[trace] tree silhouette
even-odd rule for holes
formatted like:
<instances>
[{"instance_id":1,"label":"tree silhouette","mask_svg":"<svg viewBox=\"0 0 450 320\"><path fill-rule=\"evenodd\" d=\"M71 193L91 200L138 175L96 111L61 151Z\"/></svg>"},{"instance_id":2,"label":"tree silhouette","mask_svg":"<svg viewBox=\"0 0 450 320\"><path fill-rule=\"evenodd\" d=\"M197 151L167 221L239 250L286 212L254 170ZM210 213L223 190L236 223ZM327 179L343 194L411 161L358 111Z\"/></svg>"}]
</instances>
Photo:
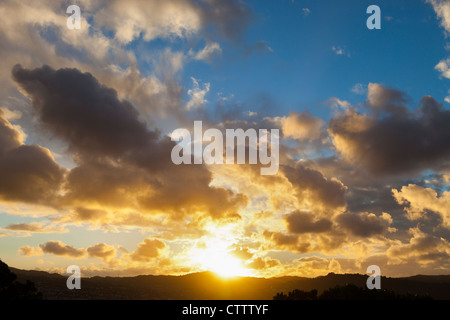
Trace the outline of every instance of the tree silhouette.
<instances>
[{"instance_id":1,"label":"tree silhouette","mask_svg":"<svg viewBox=\"0 0 450 320\"><path fill-rule=\"evenodd\" d=\"M317 296L317 290L313 290L308 292L296 289L286 295L282 292L276 294L273 298L273 300L431 300L431 297L426 295L423 296L410 294L397 294L393 291L384 289L380 290L371 290L351 284L348 284L344 286L339 286L339 285L324 291L321 295Z\"/></svg>"},{"instance_id":2,"label":"tree silhouette","mask_svg":"<svg viewBox=\"0 0 450 320\"><path fill-rule=\"evenodd\" d=\"M17 277L9 268L7 264L6 264L0 260L0 300L38 300L42 299L42 293L38 292L33 282L27 280L25 284L16 281Z\"/></svg>"},{"instance_id":3,"label":"tree silhouette","mask_svg":"<svg viewBox=\"0 0 450 320\"><path fill-rule=\"evenodd\" d=\"M305 291L297 289L294 289L294 290L290 292L286 295L283 293L276 293L278 294L272 298L275 300L317 300L318 298L317 293L319 292L315 289L314 289L310 291Z\"/></svg>"},{"instance_id":4,"label":"tree silhouette","mask_svg":"<svg viewBox=\"0 0 450 320\"><path fill-rule=\"evenodd\" d=\"M408 294L396 294L394 291L385 289L374 290L370 290L365 287L359 287L353 284L348 284L344 286L336 286L325 291L320 295L319 299L322 300L431 300L431 297L425 295L423 296Z\"/></svg>"}]
</instances>

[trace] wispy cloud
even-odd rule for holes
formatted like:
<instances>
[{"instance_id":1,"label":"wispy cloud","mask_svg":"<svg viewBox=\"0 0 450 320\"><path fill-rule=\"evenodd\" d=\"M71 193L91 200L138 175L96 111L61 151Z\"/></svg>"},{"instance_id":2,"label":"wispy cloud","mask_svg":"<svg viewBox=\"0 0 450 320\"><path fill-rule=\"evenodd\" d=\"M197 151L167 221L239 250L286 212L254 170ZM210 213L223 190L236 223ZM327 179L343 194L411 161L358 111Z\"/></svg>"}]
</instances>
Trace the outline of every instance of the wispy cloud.
<instances>
[{"instance_id":1,"label":"wispy cloud","mask_svg":"<svg viewBox=\"0 0 450 320\"><path fill-rule=\"evenodd\" d=\"M302 14L305 16L309 16L311 14L311 10L308 8L302 8Z\"/></svg>"},{"instance_id":2,"label":"wispy cloud","mask_svg":"<svg viewBox=\"0 0 450 320\"><path fill-rule=\"evenodd\" d=\"M345 56L350 57L350 53L347 50L345 46L332 46L332 51L337 55L341 56Z\"/></svg>"},{"instance_id":3,"label":"wispy cloud","mask_svg":"<svg viewBox=\"0 0 450 320\"><path fill-rule=\"evenodd\" d=\"M219 56L222 54L222 48L221 48L219 43L214 42L212 43L207 43L204 48L196 53L194 53L190 51L191 56L192 56L197 60L203 60L208 62L212 61L214 57Z\"/></svg>"},{"instance_id":4,"label":"wispy cloud","mask_svg":"<svg viewBox=\"0 0 450 320\"><path fill-rule=\"evenodd\" d=\"M350 91L356 94L361 95L365 95L367 92L367 87L360 83L357 83L352 87Z\"/></svg>"}]
</instances>

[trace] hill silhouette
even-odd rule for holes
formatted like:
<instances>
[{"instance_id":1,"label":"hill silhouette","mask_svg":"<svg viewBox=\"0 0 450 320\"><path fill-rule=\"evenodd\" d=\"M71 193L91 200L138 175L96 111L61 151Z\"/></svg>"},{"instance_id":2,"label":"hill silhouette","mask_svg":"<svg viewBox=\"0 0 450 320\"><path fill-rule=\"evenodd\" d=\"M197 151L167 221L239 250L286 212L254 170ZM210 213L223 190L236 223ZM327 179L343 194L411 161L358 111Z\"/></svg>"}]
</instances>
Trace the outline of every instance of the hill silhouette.
<instances>
[{"instance_id":1,"label":"hill silhouette","mask_svg":"<svg viewBox=\"0 0 450 320\"><path fill-rule=\"evenodd\" d=\"M224 279L211 272L194 273L181 276L147 275L132 277L103 277L81 278L81 290L69 290L66 286L66 276L39 271L29 271L11 268L21 281L30 280L34 282L37 288L43 295L43 299L135 299L168 300L271 300L277 293L301 290L306 292L316 290L319 295L336 286L345 286L350 284L360 288L365 288L367 276L358 274L331 274L314 278L295 277L291 276L272 278L241 277L229 279ZM381 282L382 289L392 291L396 294L406 294L424 296L428 296L434 299L443 299L450 300L450 275L440 276L428 276L418 275L413 277L399 278L392 278L382 277Z\"/></svg>"},{"instance_id":2,"label":"hill silhouette","mask_svg":"<svg viewBox=\"0 0 450 320\"><path fill-rule=\"evenodd\" d=\"M38 300L42 299L42 294L36 290L34 283L28 280L24 283L17 281L17 275L12 272L9 268L7 264L0 260L0 300Z\"/></svg>"}]
</instances>

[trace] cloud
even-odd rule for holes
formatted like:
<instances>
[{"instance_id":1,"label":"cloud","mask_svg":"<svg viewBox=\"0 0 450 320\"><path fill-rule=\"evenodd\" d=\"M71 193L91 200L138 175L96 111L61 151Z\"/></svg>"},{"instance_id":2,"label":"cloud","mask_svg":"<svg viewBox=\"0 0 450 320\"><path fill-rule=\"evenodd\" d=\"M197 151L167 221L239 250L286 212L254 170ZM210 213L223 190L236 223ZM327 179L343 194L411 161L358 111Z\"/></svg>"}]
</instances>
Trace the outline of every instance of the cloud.
<instances>
[{"instance_id":1,"label":"cloud","mask_svg":"<svg viewBox=\"0 0 450 320\"><path fill-rule=\"evenodd\" d=\"M237 247L228 253L240 259L245 260L251 259L253 257L253 253L250 252L248 248Z\"/></svg>"},{"instance_id":2,"label":"cloud","mask_svg":"<svg viewBox=\"0 0 450 320\"><path fill-rule=\"evenodd\" d=\"M382 85L374 83L369 83L368 87L367 100L367 104L372 112L377 116L383 113L391 114L397 116L406 116L407 112L406 104L408 99L403 92L393 89L388 88Z\"/></svg>"},{"instance_id":3,"label":"cloud","mask_svg":"<svg viewBox=\"0 0 450 320\"><path fill-rule=\"evenodd\" d=\"M346 46L332 46L332 50L336 55L340 56L344 56L350 57L350 54L345 47Z\"/></svg>"},{"instance_id":4,"label":"cloud","mask_svg":"<svg viewBox=\"0 0 450 320\"><path fill-rule=\"evenodd\" d=\"M332 108L337 109L341 109L346 110L350 108L351 106L351 105L348 101L342 100L336 97L333 97L329 99L328 98L327 102Z\"/></svg>"},{"instance_id":5,"label":"cloud","mask_svg":"<svg viewBox=\"0 0 450 320\"><path fill-rule=\"evenodd\" d=\"M319 171L312 169L306 167L299 162L295 167L285 166L280 167L281 170L291 184L299 202L300 203L307 204L314 208L338 209L346 206L345 195L346 188L338 179L328 179L322 175Z\"/></svg>"},{"instance_id":6,"label":"cloud","mask_svg":"<svg viewBox=\"0 0 450 320\"><path fill-rule=\"evenodd\" d=\"M276 259L272 259L268 257L264 258L260 257L257 257L247 264L246 263L246 267L253 269L259 270L263 270L281 265L280 261Z\"/></svg>"},{"instance_id":7,"label":"cloud","mask_svg":"<svg viewBox=\"0 0 450 320\"><path fill-rule=\"evenodd\" d=\"M125 166L119 167L103 164L86 164L72 170L68 177L69 186L66 200L68 205L89 209L89 207L96 208L100 205L105 209L133 209L145 213L158 213L171 214L179 219L186 215L191 215L197 212L217 218L236 215L238 209L247 203L246 197L221 188L210 187L211 174L200 166L182 167L177 167L170 171L150 173L141 169ZM109 217L99 213L90 216L88 211L84 211L87 215L78 215L78 218L103 217ZM144 220L135 222L141 224ZM115 216L115 222L119 221ZM186 185L190 186L187 190Z\"/></svg>"},{"instance_id":8,"label":"cloud","mask_svg":"<svg viewBox=\"0 0 450 320\"><path fill-rule=\"evenodd\" d=\"M359 95L365 95L367 91L367 90L361 83L357 83L351 88L351 92L352 92Z\"/></svg>"},{"instance_id":9,"label":"cloud","mask_svg":"<svg viewBox=\"0 0 450 320\"><path fill-rule=\"evenodd\" d=\"M154 123L160 118L169 115L180 120L183 116L181 112L184 108L182 98L184 91L178 80L176 73L181 70L186 59L185 53L180 51L172 52L169 47L149 53L136 47L130 48L118 41L99 21L101 10L113 4L115 1L106 1L86 2L80 3L82 10L82 29L74 31L67 28L65 21L65 8L53 1L44 0L38 3L27 2L19 5L13 1L2 1L2 9L6 17L2 22L0 39L3 44L0 53L5 58L0 61L0 84L3 100L2 104L8 104L18 94L8 72L18 62L31 67L39 67L46 63L56 68L71 67L90 72L103 83L116 89L120 99L125 98L139 107L147 121ZM137 59L144 59L148 65L154 66L151 72L142 72L137 65ZM32 116L27 108L22 106L25 119ZM29 52L34 52L30 57ZM15 16L21 19L11 18Z\"/></svg>"},{"instance_id":10,"label":"cloud","mask_svg":"<svg viewBox=\"0 0 450 320\"><path fill-rule=\"evenodd\" d=\"M226 38L234 40L239 39L243 32L247 27L252 16L252 12L249 6L242 1L230 0L231 1L215 0L202 0L200 3L200 14L204 27L212 26L212 28L217 30L219 34L225 36Z\"/></svg>"},{"instance_id":11,"label":"cloud","mask_svg":"<svg viewBox=\"0 0 450 320\"><path fill-rule=\"evenodd\" d=\"M151 239L144 239L144 241L140 243L135 251L130 254L131 259L135 261L143 262L147 262L155 258L159 257L160 251L166 247L165 243L158 239L155 238Z\"/></svg>"},{"instance_id":12,"label":"cloud","mask_svg":"<svg viewBox=\"0 0 450 320\"><path fill-rule=\"evenodd\" d=\"M449 171L443 174L443 181L447 183L450 183L450 171Z\"/></svg>"},{"instance_id":13,"label":"cloud","mask_svg":"<svg viewBox=\"0 0 450 320\"><path fill-rule=\"evenodd\" d=\"M360 214L348 213L344 213L338 216L336 219L340 226L347 230L352 234L361 237L371 237L375 235L382 235L388 231L392 231L394 230L389 228L393 221L391 216L387 213L383 213L379 217L372 213L365 212Z\"/></svg>"},{"instance_id":14,"label":"cloud","mask_svg":"<svg viewBox=\"0 0 450 320\"><path fill-rule=\"evenodd\" d=\"M2 1L1 6L4 17L1 23L0 39L2 43L1 54L4 58L0 63L0 67L3 75L0 79L2 83L2 93L6 92L11 93L12 85L7 70L19 61L28 65L40 65L44 63L51 63L58 66L67 65L75 65L92 66L92 69L100 70L96 65L113 62L109 53L114 52L116 56L115 60L125 64L126 56L123 49L119 48L116 42L103 34L100 29L89 24L88 20L93 22L91 10L86 7L90 6L85 0L82 5L81 29L74 32L66 27L65 7L53 1L45 0L35 3L30 2L20 4L14 1ZM30 57L29 52L34 52Z\"/></svg>"},{"instance_id":15,"label":"cloud","mask_svg":"<svg viewBox=\"0 0 450 320\"><path fill-rule=\"evenodd\" d=\"M309 276L309 274L313 274L316 276L325 275L331 272L337 272L341 266L337 260L314 256L309 256L307 257L302 257L295 260L293 265L297 267L296 273L300 276Z\"/></svg>"},{"instance_id":16,"label":"cloud","mask_svg":"<svg viewBox=\"0 0 450 320\"><path fill-rule=\"evenodd\" d=\"M428 3L431 3L437 15L441 20L441 24L444 29L448 32L450 32L450 2L445 0L427 0Z\"/></svg>"},{"instance_id":17,"label":"cloud","mask_svg":"<svg viewBox=\"0 0 450 320\"><path fill-rule=\"evenodd\" d=\"M16 64L12 71L13 78L20 86L23 91L31 98L33 108L37 112L41 124L68 142L70 150L84 156L89 154L100 156L105 155L118 156L135 149L141 148L158 139L158 133L146 130L146 125L138 120L138 113L131 104L125 101L120 101L115 90L102 86L90 73L82 73L75 69L64 69L54 70L48 66L32 70L27 70Z\"/></svg>"},{"instance_id":18,"label":"cloud","mask_svg":"<svg viewBox=\"0 0 450 320\"><path fill-rule=\"evenodd\" d=\"M63 228L59 228L50 226L45 226L45 224L36 222L31 222L33 223L28 223L10 224L5 227L5 229L22 232L43 233L63 233L68 232L68 230Z\"/></svg>"},{"instance_id":19,"label":"cloud","mask_svg":"<svg viewBox=\"0 0 450 320\"><path fill-rule=\"evenodd\" d=\"M298 236L290 234L286 234L279 232L271 232L267 230L263 232L263 236L268 240L269 240L275 244L275 248L279 250L280 249L288 250L293 251L299 253L305 253L309 252L312 248L311 243L304 241L300 240Z\"/></svg>"},{"instance_id":20,"label":"cloud","mask_svg":"<svg viewBox=\"0 0 450 320\"><path fill-rule=\"evenodd\" d=\"M399 243L391 246L386 253L393 263L410 263L411 261L422 264L422 266L427 264L443 262L448 263L450 256L450 244L446 239L422 232L419 228L413 228L408 231L412 236L412 237L407 244Z\"/></svg>"},{"instance_id":21,"label":"cloud","mask_svg":"<svg viewBox=\"0 0 450 320\"><path fill-rule=\"evenodd\" d=\"M437 168L444 163L450 153L450 130L447 124L450 120L450 111L444 109L442 105L429 96L423 97L419 108L414 111L409 111L405 104L406 99L403 93L392 89L388 89L380 85L369 85L368 100L367 105L370 115L364 115L351 109L330 120L329 131L336 149L348 162L366 169L372 174L397 175L427 169Z\"/></svg>"},{"instance_id":22,"label":"cloud","mask_svg":"<svg viewBox=\"0 0 450 320\"><path fill-rule=\"evenodd\" d=\"M19 201L35 203L47 203L52 201L56 196L62 182L64 171L54 160L49 150L36 145L27 145L23 144L23 135L6 118L4 113L0 109L0 198L9 201Z\"/></svg>"},{"instance_id":23,"label":"cloud","mask_svg":"<svg viewBox=\"0 0 450 320\"><path fill-rule=\"evenodd\" d=\"M206 44L204 48L195 54L192 53L195 60L203 60L209 62L211 62L215 56L219 56L222 54L222 50L219 43L215 42L211 42Z\"/></svg>"},{"instance_id":24,"label":"cloud","mask_svg":"<svg viewBox=\"0 0 450 320\"><path fill-rule=\"evenodd\" d=\"M89 257L93 257L102 258L106 260L108 260L112 258L116 255L116 249L112 246L110 246L104 243L97 243L96 245L88 247L86 250L89 256Z\"/></svg>"},{"instance_id":25,"label":"cloud","mask_svg":"<svg viewBox=\"0 0 450 320\"><path fill-rule=\"evenodd\" d=\"M136 0L130 1L126 4L118 0L105 2L103 8L97 13L96 23L113 31L116 39L123 43L128 43L141 36L146 42L158 38L185 37L199 32L210 27L220 34L230 39L237 37L246 28L250 14L250 9L242 3L237 1L205 0L199 1L183 1L185 0L163 1L152 0L143 2Z\"/></svg>"},{"instance_id":26,"label":"cloud","mask_svg":"<svg viewBox=\"0 0 450 320\"><path fill-rule=\"evenodd\" d=\"M313 116L307 113L298 113L294 111L291 111L290 115L282 119L282 131L285 137L302 140L314 140L318 139L322 136L323 132L324 123L322 119Z\"/></svg>"},{"instance_id":27,"label":"cloud","mask_svg":"<svg viewBox=\"0 0 450 320\"><path fill-rule=\"evenodd\" d=\"M151 1L142 2L138 1L131 1L126 5L121 1L108 1L102 9L97 13L96 17L97 23L114 31L115 38L123 43L128 43L141 36L146 42L160 37L167 38L171 36L183 37L192 33L198 32L202 25L201 17L197 11L195 5L190 1L173 1L169 2Z\"/></svg>"},{"instance_id":28,"label":"cloud","mask_svg":"<svg viewBox=\"0 0 450 320\"><path fill-rule=\"evenodd\" d=\"M340 47L332 46L333 53L334 51L336 54L337 55L343 55L344 53L344 49L343 49Z\"/></svg>"},{"instance_id":29,"label":"cloud","mask_svg":"<svg viewBox=\"0 0 450 320\"><path fill-rule=\"evenodd\" d=\"M0 160L0 174L2 178L0 181L0 192L1 196L4 200L15 201L20 201L36 203L48 203L52 201L56 195L63 177L63 170L54 162L53 158L48 150L35 145L31 146L23 145L22 146L9 150L3 154Z\"/></svg>"},{"instance_id":30,"label":"cloud","mask_svg":"<svg viewBox=\"0 0 450 320\"><path fill-rule=\"evenodd\" d=\"M399 204L406 206L405 210L408 214L408 218L412 220L416 220L424 218L429 210L438 213L442 218L443 226L450 228L450 191L444 191L439 197L436 191L430 188L426 188L412 184L407 185L409 186L404 186L399 190L392 189L392 192L395 199Z\"/></svg>"},{"instance_id":31,"label":"cloud","mask_svg":"<svg viewBox=\"0 0 450 320\"><path fill-rule=\"evenodd\" d=\"M309 16L311 14L311 10L308 8L302 8L302 12L304 16Z\"/></svg>"},{"instance_id":32,"label":"cloud","mask_svg":"<svg viewBox=\"0 0 450 320\"><path fill-rule=\"evenodd\" d=\"M126 44L128 40L145 41L144 36L148 30L150 37L163 38L171 43L179 36L184 40L203 41L207 43L218 43L222 36L241 43L240 35L245 29L252 15L249 7L240 1L204 0L143 1L135 0L126 5L116 0L83 1L80 5L82 9L82 29L75 32L66 27L65 9L60 4L47 0L36 3L29 2L20 4L10 0L2 2L1 7L5 17L1 23L0 41L3 45L0 49L0 55L5 58L0 61L0 90L5 101L11 100L17 93L8 71L19 62L29 67L39 67L45 63L56 68L73 67L91 73L104 84L116 89L120 98L125 98L134 103L141 111L145 120L153 124L160 123L161 118L171 117L181 122L185 121L183 97L185 92L179 81L177 73L182 69L185 61L191 61L182 49L174 52L168 47L150 52L139 47L130 47ZM137 60L145 60L147 65L154 67L144 73L139 68ZM125 40L120 40L114 30L122 32ZM31 117L27 109L25 117Z\"/></svg>"},{"instance_id":33,"label":"cloud","mask_svg":"<svg viewBox=\"0 0 450 320\"><path fill-rule=\"evenodd\" d=\"M435 66L435 69L440 72L442 76L448 79L450 79L450 58L446 58L448 59L442 60Z\"/></svg>"},{"instance_id":34,"label":"cloud","mask_svg":"<svg viewBox=\"0 0 450 320\"><path fill-rule=\"evenodd\" d=\"M19 254L20 254L27 257L34 256L39 256L43 255L43 252L41 248L39 247L33 247L26 245L27 246L23 246L18 249Z\"/></svg>"},{"instance_id":35,"label":"cloud","mask_svg":"<svg viewBox=\"0 0 450 320\"><path fill-rule=\"evenodd\" d=\"M206 94L210 91L210 83L205 83L203 89L200 88L198 80L193 77L191 77L191 79L193 83L193 88L188 90L188 94L190 98L190 99L186 105L186 109L189 110L194 109L198 109L202 108L207 101L205 98Z\"/></svg>"},{"instance_id":36,"label":"cloud","mask_svg":"<svg viewBox=\"0 0 450 320\"><path fill-rule=\"evenodd\" d=\"M432 4L433 8L441 22L441 26L445 29L446 35L447 37L450 33L450 2L443 0L427 0L427 2ZM446 77L444 78L450 79L450 58L447 58L440 61L434 68L440 72L441 72L441 76Z\"/></svg>"},{"instance_id":37,"label":"cloud","mask_svg":"<svg viewBox=\"0 0 450 320\"><path fill-rule=\"evenodd\" d=\"M395 218L398 223L400 219L403 222L408 222L404 220L403 209L392 196L392 188L395 186L401 186L402 182L384 179L371 180L371 177L363 174L355 172L355 175L360 175L361 181L351 182L353 181L346 181L349 185L349 190L346 196L347 204L347 212L357 214L365 212L372 213L378 216L382 216L383 212L387 212ZM370 184L366 182L370 180ZM363 186L359 184L364 183Z\"/></svg>"},{"instance_id":38,"label":"cloud","mask_svg":"<svg viewBox=\"0 0 450 320\"><path fill-rule=\"evenodd\" d=\"M53 254L59 256L74 258L80 258L84 257L86 253L84 249L76 249L75 247L65 244L60 241L50 241L43 244L40 244L39 247L45 254Z\"/></svg>"},{"instance_id":39,"label":"cloud","mask_svg":"<svg viewBox=\"0 0 450 320\"><path fill-rule=\"evenodd\" d=\"M26 246L22 246L18 251L21 255L26 256L40 256L44 254L53 254L59 256L70 258L83 258L87 256L90 257L101 258L107 261L111 261L111 259L115 257L117 250L112 246L108 245L104 243L99 243L95 245L90 246L86 249L83 248L77 249L75 247L65 244L60 241L49 241L36 247Z\"/></svg>"},{"instance_id":40,"label":"cloud","mask_svg":"<svg viewBox=\"0 0 450 320\"><path fill-rule=\"evenodd\" d=\"M0 109L0 149L3 153L8 150L19 147L23 142L24 138L20 131L15 128L8 119L7 115L4 110Z\"/></svg>"},{"instance_id":41,"label":"cloud","mask_svg":"<svg viewBox=\"0 0 450 320\"><path fill-rule=\"evenodd\" d=\"M246 53L246 56L249 56L255 53L273 52L274 51L270 45L265 41L261 40L258 41L252 45L246 45L245 49Z\"/></svg>"},{"instance_id":42,"label":"cloud","mask_svg":"<svg viewBox=\"0 0 450 320\"><path fill-rule=\"evenodd\" d=\"M131 103L119 99L115 90L101 85L90 73L82 73L76 69L64 69L54 70L48 66L31 70L24 69L18 65L13 68L13 77L23 92L31 98L33 108L43 128L67 142L69 151L74 155L77 166L68 172L64 185L66 193L59 201L59 205L71 208L97 209L101 205L104 209L113 208L126 209L131 208L140 211L166 213L175 212L179 216L185 213L201 212L218 218L226 216L237 216L237 209L246 203L246 198L223 188L210 187L212 175L205 166L175 166L170 159L171 150L176 145L167 136L161 137L159 131L148 129L146 124L140 121L138 112ZM30 169L39 164L38 157L34 155ZM53 179L44 179L49 184ZM186 190L185 185L191 186Z\"/></svg>"},{"instance_id":43,"label":"cloud","mask_svg":"<svg viewBox=\"0 0 450 320\"><path fill-rule=\"evenodd\" d=\"M291 212L291 213L284 217L287 223L287 230L292 233L298 234L307 233L320 233L330 231L333 223L329 220L323 218L321 219L314 219L314 215L306 212L297 211Z\"/></svg>"},{"instance_id":44,"label":"cloud","mask_svg":"<svg viewBox=\"0 0 450 320\"><path fill-rule=\"evenodd\" d=\"M20 119L22 116L22 112L21 112L18 110L11 110L7 108L3 107L0 107L0 112L4 113L3 114L4 119L8 120L8 121ZM18 127L15 127L16 130L18 130Z\"/></svg>"}]
</instances>

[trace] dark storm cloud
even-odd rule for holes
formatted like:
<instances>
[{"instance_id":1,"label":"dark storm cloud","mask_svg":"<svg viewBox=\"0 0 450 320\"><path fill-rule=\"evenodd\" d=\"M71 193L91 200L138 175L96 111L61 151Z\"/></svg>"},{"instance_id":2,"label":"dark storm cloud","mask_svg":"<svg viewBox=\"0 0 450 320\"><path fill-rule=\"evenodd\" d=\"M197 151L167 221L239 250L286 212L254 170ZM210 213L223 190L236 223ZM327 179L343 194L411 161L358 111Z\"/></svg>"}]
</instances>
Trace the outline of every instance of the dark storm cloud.
<instances>
[{"instance_id":1,"label":"dark storm cloud","mask_svg":"<svg viewBox=\"0 0 450 320\"><path fill-rule=\"evenodd\" d=\"M213 177L205 166L177 166L172 163L170 156L174 143L167 137L160 137L159 132L148 129L144 123L139 120L139 114L130 103L118 99L116 91L101 85L90 73L83 73L76 69L66 69L54 70L48 66L31 70L24 69L19 64L13 68L13 78L31 99L33 108L42 126L55 136L67 141L69 151L74 153L78 166L69 171L64 185L66 192L61 202L67 206L89 209L89 206L111 208L129 208L146 211L172 213L179 217L187 214L201 211L216 218L225 216L239 218L237 211L239 207L246 204L246 197L222 188L209 187Z\"/></svg>"},{"instance_id":2,"label":"dark storm cloud","mask_svg":"<svg viewBox=\"0 0 450 320\"><path fill-rule=\"evenodd\" d=\"M144 170L140 170L129 166L118 166L106 163L89 162L81 165L71 170L67 177L67 185L66 183L68 205L73 201L73 206L80 202L85 202L99 204L103 204L113 207L131 207L136 206L134 194L140 191L144 192L151 187L149 176ZM97 214L88 214L89 211L82 210L79 217L89 220Z\"/></svg>"},{"instance_id":3,"label":"dark storm cloud","mask_svg":"<svg viewBox=\"0 0 450 320\"><path fill-rule=\"evenodd\" d=\"M279 232L272 232L267 230L263 232L263 236L268 240L271 240L275 246L275 247L300 253L305 253L310 251L312 247L310 242L305 241L301 240L298 235L286 234Z\"/></svg>"},{"instance_id":4,"label":"dark storm cloud","mask_svg":"<svg viewBox=\"0 0 450 320\"><path fill-rule=\"evenodd\" d=\"M36 203L43 203L52 200L59 188L63 178L64 170L56 164L48 150L36 145L24 145L21 141L21 133L11 125L0 109L0 198L11 201L20 201Z\"/></svg>"},{"instance_id":5,"label":"dark storm cloud","mask_svg":"<svg viewBox=\"0 0 450 320\"><path fill-rule=\"evenodd\" d=\"M305 167L299 162L295 167L285 166L280 166L281 170L289 181L294 186L297 196L301 200L306 197L316 205L331 208L336 208L346 206L345 195L346 188L339 180L329 179L325 178L319 171Z\"/></svg>"},{"instance_id":6,"label":"dark storm cloud","mask_svg":"<svg viewBox=\"0 0 450 320\"><path fill-rule=\"evenodd\" d=\"M209 187L212 178L210 172L200 166L178 167L162 172L150 172L141 168L125 165L117 166L104 163L86 163L71 170L67 178L67 189L66 200L68 205L76 206L85 205L101 205L105 208L131 208L145 212L158 212L173 213L172 218L179 218L196 211L202 211L215 218L226 217L240 218L237 212L240 206L245 205L247 201L246 197L222 188ZM91 214L79 214L77 218L91 219ZM82 209L83 213L90 212Z\"/></svg>"},{"instance_id":7,"label":"dark storm cloud","mask_svg":"<svg viewBox=\"0 0 450 320\"><path fill-rule=\"evenodd\" d=\"M406 103L408 102L408 98L403 92L376 84L371 83L368 87L368 99L367 103L373 113L377 116L381 115L384 113L391 114L397 117L407 116L408 110L406 107Z\"/></svg>"},{"instance_id":8,"label":"dark storm cloud","mask_svg":"<svg viewBox=\"0 0 450 320\"><path fill-rule=\"evenodd\" d=\"M366 188L352 187L347 193L347 211L352 212L371 212L379 214L383 212L394 212L400 215L404 208L397 203L392 195L392 185L368 184Z\"/></svg>"},{"instance_id":9,"label":"dark storm cloud","mask_svg":"<svg viewBox=\"0 0 450 320\"><path fill-rule=\"evenodd\" d=\"M147 129L144 123L138 120L138 114L134 107L128 102L119 100L115 90L103 86L89 73L82 73L76 69L64 69L54 70L48 66L31 70L23 69L20 65L16 65L12 71L13 78L32 100L32 105L38 116L41 124L56 135L66 140L71 150L84 155L99 155L121 156L127 153L144 147L154 140L158 139L158 133Z\"/></svg>"},{"instance_id":10,"label":"dark storm cloud","mask_svg":"<svg viewBox=\"0 0 450 320\"><path fill-rule=\"evenodd\" d=\"M364 167L373 175L403 174L426 169L432 169L448 163L450 152L450 112L430 96L423 97L419 108L413 112L406 109L403 93L377 85L369 86L368 103L369 108L376 111L374 115L366 116L351 110L330 121L329 131L333 138L338 151L350 162Z\"/></svg>"},{"instance_id":11,"label":"dark storm cloud","mask_svg":"<svg viewBox=\"0 0 450 320\"><path fill-rule=\"evenodd\" d=\"M313 214L305 212L298 211L294 211L284 217L287 223L287 230L292 233L300 234L305 233L320 233L330 231L332 226L332 222L326 219L321 219L315 220Z\"/></svg>"},{"instance_id":12,"label":"dark storm cloud","mask_svg":"<svg viewBox=\"0 0 450 320\"><path fill-rule=\"evenodd\" d=\"M389 214L385 213L379 216L374 215L376 214L362 213L358 214L350 213L345 213L340 215L336 219L337 223L342 227L350 232L351 234L362 237L370 237L376 235L380 235L386 233L392 222L392 218Z\"/></svg>"},{"instance_id":13,"label":"dark storm cloud","mask_svg":"<svg viewBox=\"0 0 450 320\"><path fill-rule=\"evenodd\" d=\"M30 146L24 145L8 151L0 159L0 192L6 200L15 200L29 202L42 203L46 201L50 201L57 191L63 178L64 171L55 163L48 150L35 145Z\"/></svg>"}]
</instances>

